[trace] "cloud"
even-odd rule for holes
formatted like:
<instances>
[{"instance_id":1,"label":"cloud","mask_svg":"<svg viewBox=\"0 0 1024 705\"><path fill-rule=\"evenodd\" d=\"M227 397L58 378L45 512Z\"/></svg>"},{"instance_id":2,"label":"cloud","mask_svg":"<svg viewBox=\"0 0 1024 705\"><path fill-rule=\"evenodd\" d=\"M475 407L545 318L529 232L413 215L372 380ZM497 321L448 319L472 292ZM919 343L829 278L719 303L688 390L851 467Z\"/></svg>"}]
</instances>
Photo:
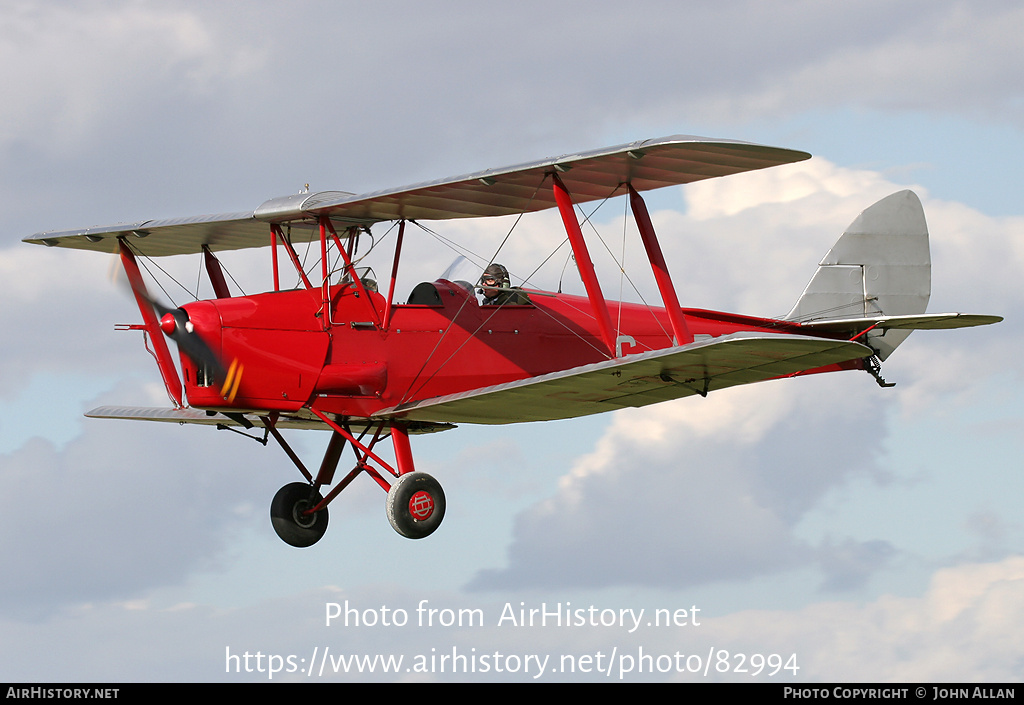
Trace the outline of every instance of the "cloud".
<instances>
[{"instance_id":1,"label":"cloud","mask_svg":"<svg viewBox=\"0 0 1024 705\"><path fill-rule=\"evenodd\" d=\"M881 409L854 388L864 379L839 379L831 384L824 380L790 380L722 391L703 399L689 399L618 413L592 454L579 459L554 496L518 516L507 569L482 572L467 586L471 589L504 589L522 587L641 585L674 588L775 573L814 562L814 548L792 534L793 525L828 490L859 474L883 474L874 463L872 449L885 440ZM845 451L858 438L872 438L872 445L852 456Z\"/></svg>"},{"instance_id":2,"label":"cloud","mask_svg":"<svg viewBox=\"0 0 1024 705\"><path fill-rule=\"evenodd\" d=\"M3 83L23 100L5 101L0 110L0 145L5 146L34 134L35 145L50 150L62 151L76 148L113 120L121 124L124 114L144 112L153 104L187 100L212 93L226 82L251 73L259 67L259 53L249 46L225 43L203 16L186 9L134 3L111 6L17 2L4 5L4 30L0 37L0 56L6 69Z\"/></svg>"},{"instance_id":3,"label":"cloud","mask_svg":"<svg viewBox=\"0 0 1024 705\"><path fill-rule=\"evenodd\" d=\"M698 221L737 216L742 212L767 206L782 205L786 210L773 209L774 218L766 219L765 228L779 227L781 218L788 225L824 227L829 224L844 225L853 220L850 210L860 204L861 209L899 189L898 185L884 179L875 171L840 167L821 157L769 169L741 173L725 179L709 179L684 186L688 215ZM812 204L796 205L803 199L814 199ZM918 186L919 196L926 196Z\"/></svg>"},{"instance_id":4,"label":"cloud","mask_svg":"<svg viewBox=\"0 0 1024 705\"><path fill-rule=\"evenodd\" d=\"M2 317L4 334L0 344L0 397L9 398L28 385L34 376L87 375L95 379L110 375L115 368L131 369L124 347L118 348L114 345L113 323L135 321L138 317L137 308L133 314L130 298L110 284L105 274L112 260L92 254L20 245L9 249L0 249L0 297L5 302ZM117 333L121 342L126 342L125 333Z\"/></svg>"},{"instance_id":5,"label":"cloud","mask_svg":"<svg viewBox=\"0 0 1024 705\"><path fill-rule=\"evenodd\" d=\"M160 181L165 208L178 192L191 204L215 194L234 200L261 183L268 197L310 181L323 187L365 190L600 144L627 125L658 124L672 131L693 123L724 125L857 102L862 108L929 107L1011 116L1021 72L1015 42L1023 16L1011 5L964 6L958 3L909 3L897 8L873 1L842 8L804 3L778 8L751 1L723 8L690 3L641 2L626 13L615 3L497 6L402 4L400 22L381 5L304 3L287 9L268 3L222 6L188 2L93 5L19 3L6 4L0 54L8 57L5 81L10 98L0 110L0 142L26 163L21 177L42 169L48 161L131 188L148 169L148 182ZM687 42L677 41L680 26L686 28Z\"/></svg>"},{"instance_id":6,"label":"cloud","mask_svg":"<svg viewBox=\"0 0 1024 705\"><path fill-rule=\"evenodd\" d=\"M215 566L223 557L232 537L255 521L265 528L266 481L252 480L248 469L275 464L280 459L247 442L196 442L197 435L212 429L167 425L88 421L88 430L58 451L50 442L36 438L0 458L0 478L7 489L0 498L0 559L8 568L0 579L0 603L7 614L47 613L57 605L96 600L129 599L160 586L181 584L190 573Z\"/></svg>"},{"instance_id":7,"label":"cloud","mask_svg":"<svg viewBox=\"0 0 1024 705\"><path fill-rule=\"evenodd\" d=\"M731 649L750 653L778 649L799 654L799 680L825 682L987 682L1016 681L1019 668L1019 655L1024 647L1019 630L1011 628L1023 615L1024 557L1012 556L998 562L957 566L939 570L933 575L928 591L921 597L896 597L888 594L862 606L852 602L816 603L792 612L742 612L714 621L715 638L729 644Z\"/></svg>"},{"instance_id":8,"label":"cloud","mask_svg":"<svg viewBox=\"0 0 1024 705\"><path fill-rule=\"evenodd\" d=\"M820 565L826 576L822 586L825 591L843 591L857 589L864 587L873 574L890 563L897 553L894 547L889 541L875 540L860 542L848 538L839 543L826 540L817 549L818 558Z\"/></svg>"},{"instance_id":9,"label":"cloud","mask_svg":"<svg viewBox=\"0 0 1024 705\"><path fill-rule=\"evenodd\" d=\"M1011 682L1017 680L1024 639L1017 627L1024 616L1024 558L1014 555L999 561L954 566L935 571L924 594L904 597L886 594L870 601L818 601L793 610L718 611L708 604L693 605L676 595L674 605L643 600L588 599L569 592L555 593L537 601L523 593L507 593L484 600L452 592L418 590L411 586L317 587L257 604L220 609L201 604L160 604L156 600L108 601L67 609L37 624L0 617L6 638L0 645L0 657L25 680L194 681L526 681L845 682ZM542 600L549 611L556 607L645 610L641 624L632 634L619 627L497 624L505 609L540 609ZM353 609L360 614L405 611L405 626L357 626L339 619L325 627L327 603ZM417 606L434 609L477 610L484 620L449 627L418 625ZM365 669L334 670L342 657L375 655L401 657L404 665L396 673ZM518 671L470 670L470 658L497 654L520 659ZM687 626L652 626L655 608L686 609ZM549 657L543 677L521 665L530 654ZM242 660L226 658L226 654L263 653L259 672L253 656L248 673ZM285 668L291 654L295 668L270 675L267 662L272 653ZM322 657L325 648L335 659L307 673L315 648ZM410 664L417 658L430 666L425 673L412 673ZM592 667L602 653L607 673ZM713 662L705 675L702 665L710 653ZM451 653L463 655L458 673ZM639 672L640 656L646 656L644 672Z\"/></svg>"},{"instance_id":10,"label":"cloud","mask_svg":"<svg viewBox=\"0 0 1024 705\"><path fill-rule=\"evenodd\" d=\"M1024 24L1024 13L1011 3L968 6L957 3L912 3L902 5L897 12L881 3L863 2L837 9L794 4L768 18L758 15L769 10L750 5L742 18L737 17L730 31L738 49L733 57L721 58L709 72L720 84L709 81L678 101L689 107L689 114L720 123L767 115L785 115L815 109L828 109L851 104L879 110L939 111L1019 122L1018 98L1021 92L1021 58L1015 50L1015 39ZM752 36L758 23L769 24L774 29L760 40ZM746 61L747 78L738 77L735 64Z\"/></svg>"}]
</instances>

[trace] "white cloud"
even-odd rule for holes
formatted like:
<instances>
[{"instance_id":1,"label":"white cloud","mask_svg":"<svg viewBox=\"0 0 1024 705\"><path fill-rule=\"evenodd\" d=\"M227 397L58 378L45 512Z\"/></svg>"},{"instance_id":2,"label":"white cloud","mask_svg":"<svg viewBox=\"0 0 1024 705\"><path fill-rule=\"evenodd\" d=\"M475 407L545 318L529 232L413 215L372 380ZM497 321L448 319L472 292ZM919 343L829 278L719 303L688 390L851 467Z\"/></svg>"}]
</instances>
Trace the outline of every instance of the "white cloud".
<instances>
[{"instance_id":1,"label":"white cloud","mask_svg":"<svg viewBox=\"0 0 1024 705\"><path fill-rule=\"evenodd\" d=\"M775 643L785 643L800 654L804 667L800 676L822 681L985 682L1016 681L1019 676L1018 660L1024 649L1024 640L1014 626L1024 617L1024 558L1014 556L997 563L958 566L937 571L927 592L922 598L883 597L862 607L849 602L811 605L792 614L772 613L732 615L722 623L737 638L753 634L766 638L769 625L776 630Z\"/></svg>"},{"instance_id":2,"label":"white cloud","mask_svg":"<svg viewBox=\"0 0 1024 705\"><path fill-rule=\"evenodd\" d=\"M886 434L867 380L847 376L829 380L790 380L718 392L705 399L695 398L619 413L592 453L580 459L561 483L557 493L519 516L506 570L483 572L469 585L491 590L517 586L696 585L718 580L774 573L815 561L812 548L794 536L791 527L825 492L857 475L879 474L871 448L862 448L854 457L843 451L857 438L871 437L876 445Z\"/></svg>"},{"instance_id":3,"label":"white cloud","mask_svg":"<svg viewBox=\"0 0 1024 705\"><path fill-rule=\"evenodd\" d=\"M840 167L820 157L769 169L742 173L723 179L709 179L685 186L683 190L687 203L687 215L699 221L734 216L745 210L766 205L786 204L788 216L793 224L802 226L812 223L818 226L854 219L845 209L860 202L861 208L901 188L880 178L878 172ZM818 199L812 208L787 207L798 201L813 197ZM926 196L922 189L918 187L919 196Z\"/></svg>"},{"instance_id":4,"label":"white cloud","mask_svg":"<svg viewBox=\"0 0 1024 705\"><path fill-rule=\"evenodd\" d=\"M105 273L110 260L92 253L71 252L20 244L13 248L0 250L0 297L5 303L1 321L5 330L0 345L0 396L9 397L28 385L35 374L44 376L85 374L94 377L108 375L128 360L123 356L128 347L116 348L113 327L114 323L133 322L138 318L137 308L133 314L129 295L122 293L107 280ZM122 344L131 339L141 349L141 341L133 334L117 333Z\"/></svg>"},{"instance_id":5,"label":"white cloud","mask_svg":"<svg viewBox=\"0 0 1024 705\"><path fill-rule=\"evenodd\" d=\"M4 609L15 614L48 613L54 606L83 601L134 597L154 587L180 583L190 573L217 563L237 531L257 520L262 528L269 475L255 479L241 468L276 467L278 458L247 442L210 439L210 430L164 425L89 421L88 431L58 451L49 442L34 438L10 454L0 455L0 476L7 491L0 498L0 557L9 568L0 580ZM206 430L205 443L193 442ZM252 502L261 508L257 514L251 508Z\"/></svg>"},{"instance_id":6,"label":"white cloud","mask_svg":"<svg viewBox=\"0 0 1024 705\"><path fill-rule=\"evenodd\" d=\"M200 681L493 681L722 681L775 683L808 682L1016 682L1024 640L1017 627L1024 616L1024 557L1012 556L998 562L951 567L936 571L924 595L904 597L887 594L867 603L848 601L816 602L794 610L750 610L721 613L708 603L693 605L683 593L673 593L668 602L587 597L570 592L508 593L483 600L452 593L383 586L353 588L317 587L245 607L215 609L205 604L161 603L157 600L107 601L67 609L40 623L0 617L5 636L0 649L6 668L25 680ZM618 627L497 626L505 606L539 608L545 606L646 609L642 625L632 634ZM408 659L434 656L432 673L413 674L407 660L399 673L333 673L331 669L305 674L315 647L335 655L393 655ZM522 658L528 654L549 655L547 671L539 680L533 672L468 672L469 657L497 654ZM326 603L372 612L404 610L410 620L406 626L345 626L340 619L325 627ZM451 628L417 626L417 607L422 599L433 609L478 609L485 623ZM243 664L225 657L246 652L292 656L303 671L268 673L267 661L245 673ZM655 608L685 608L698 625L667 628L647 625ZM610 676L591 668L588 673L571 672L566 665L600 653L610 660ZM714 661L709 671L686 672L687 656L705 659L710 652ZM754 654L782 656L775 666L755 676ZM454 661L439 659L455 650L464 657L462 672L452 673ZM724 672L715 666L727 654L724 665L745 667L746 672ZM650 658L646 673L636 673L641 649ZM138 634L148 634L145 648L140 650ZM663 672L649 672L658 663Z\"/></svg>"}]
</instances>

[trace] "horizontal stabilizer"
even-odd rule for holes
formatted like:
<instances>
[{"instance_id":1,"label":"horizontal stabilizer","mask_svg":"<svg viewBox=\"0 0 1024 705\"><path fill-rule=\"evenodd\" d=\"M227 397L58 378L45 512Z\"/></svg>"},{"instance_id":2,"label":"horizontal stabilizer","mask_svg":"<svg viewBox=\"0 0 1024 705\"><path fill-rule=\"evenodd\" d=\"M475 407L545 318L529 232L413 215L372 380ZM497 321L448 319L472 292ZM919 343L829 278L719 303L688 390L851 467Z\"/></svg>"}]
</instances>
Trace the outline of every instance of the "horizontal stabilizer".
<instances>
[{"instance_id":1,"label":"horizontal stabilizer","mask_svg":"<svg viewBox=\"0 0 1024 705\"><path fill-rule=\"evenodd\" d=\"M468 392L410 402L383 411L375 416L430 422L502 424L578 417L626 407L638 407L739 385L777 378L825 366L871 356L872 349L855 342L787 334L737 333L683 346L637 354L509 383L486 387Z\"/></svg>"},{"instance_id":2,"label":"horizontal stabilizer","mask_svg":"<svg viewBox=\"0 0 1024 705\"><path fill-rule=\"evenodd\" d=\"M995 324L1003 320L1001 316L957 313L870 317L837 319L802 323L800 327L821 332L855 335L871 327L884 330L944 330Z\"/></svg>"}]
</instances>

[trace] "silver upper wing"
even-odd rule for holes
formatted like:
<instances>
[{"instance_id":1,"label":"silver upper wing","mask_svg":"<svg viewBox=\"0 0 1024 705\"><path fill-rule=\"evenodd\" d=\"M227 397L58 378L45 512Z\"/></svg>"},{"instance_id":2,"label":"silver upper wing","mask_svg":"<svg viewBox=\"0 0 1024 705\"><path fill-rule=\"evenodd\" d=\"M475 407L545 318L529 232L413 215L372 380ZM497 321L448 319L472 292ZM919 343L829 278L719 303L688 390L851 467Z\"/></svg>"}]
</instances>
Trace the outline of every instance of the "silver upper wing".
<instances>
[{"instance_id":1,"label":"silver upper wing","mask_svg":"<svg viewBox=\"0 0 1024 705\"><path fill-rule=\"evenodd\" d=\"M215 251L267 246L271 243L269 222L288 225L294 242L304 242L316 237L315 218L326 214L337 227L400 219L435 220L506 215L542 210L555 206L549 175L557 173L578 204L605 198L618 193L628 181L638 192L805 160L809 153L743 142L678 135L544 159L538 161L358 195L337 191L298 194L269 200L251 213L247 212L139 222L59 232L42 232L26 238L24 242L112 253L118 250L117 239L125 235L139 252L151 256L199 253L204 245Z\"/></svg>"}]
</instances>

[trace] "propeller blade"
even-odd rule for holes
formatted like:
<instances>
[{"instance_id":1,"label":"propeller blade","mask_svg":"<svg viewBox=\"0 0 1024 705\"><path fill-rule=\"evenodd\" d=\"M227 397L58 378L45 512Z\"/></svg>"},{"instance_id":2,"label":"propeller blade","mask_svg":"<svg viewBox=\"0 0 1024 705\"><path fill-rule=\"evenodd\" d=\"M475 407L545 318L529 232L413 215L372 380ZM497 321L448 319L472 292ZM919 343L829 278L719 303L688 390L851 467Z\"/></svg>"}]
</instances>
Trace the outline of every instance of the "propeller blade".
<instances>
[{"instance_id":1,"label":"propeller blade","mask_svg":"<svg viewBox=\"0 0 1024 705\"><path fill-rule=\"evenodd\" d=\"M153 300L152 304L160 317L159 321L161 329L178 345L179 349L199 367L204 367L212 371L215 379L219 382L226 378L227 373L219 358L202 338L195 331L186 311L180 308L176 309L170 309Z\"/></svg>"}]
</instances>

